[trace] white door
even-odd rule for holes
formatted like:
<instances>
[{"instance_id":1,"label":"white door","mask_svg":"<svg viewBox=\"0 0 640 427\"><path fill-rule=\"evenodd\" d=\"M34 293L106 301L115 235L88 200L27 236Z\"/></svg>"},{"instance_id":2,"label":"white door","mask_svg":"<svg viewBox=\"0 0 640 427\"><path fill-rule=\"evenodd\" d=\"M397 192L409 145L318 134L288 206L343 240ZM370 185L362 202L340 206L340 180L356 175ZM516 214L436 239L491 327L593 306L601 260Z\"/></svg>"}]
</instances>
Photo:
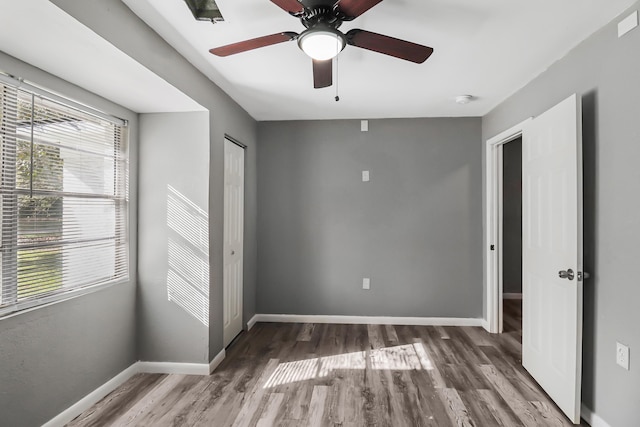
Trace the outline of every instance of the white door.
<instances>
[{"instance_id":1,"label":"white door","mask_svg":"<svg viewBox=\"0 0 640 427\"><path fill-rule=\"evenodd\" d=\"M244 215L244 149L231 141L225 138L224 157L225 167L224 180L224 213L223 294L224 305L223 310L223 340L225 348L242 330L243 298L243 237Z\"/></svg>"},{"instance_id":2,"label":"white door","mask_svg":"<svg viewBox=\"0 0 640 427\"><path fill-rule=\"evenodd\" d=\"M582 341L582 173L581 98L574 95L533 120L523 130L523 344L522 351L523 365L556 403L575 424L580 422Z\"/></svg>"}]
</instances>

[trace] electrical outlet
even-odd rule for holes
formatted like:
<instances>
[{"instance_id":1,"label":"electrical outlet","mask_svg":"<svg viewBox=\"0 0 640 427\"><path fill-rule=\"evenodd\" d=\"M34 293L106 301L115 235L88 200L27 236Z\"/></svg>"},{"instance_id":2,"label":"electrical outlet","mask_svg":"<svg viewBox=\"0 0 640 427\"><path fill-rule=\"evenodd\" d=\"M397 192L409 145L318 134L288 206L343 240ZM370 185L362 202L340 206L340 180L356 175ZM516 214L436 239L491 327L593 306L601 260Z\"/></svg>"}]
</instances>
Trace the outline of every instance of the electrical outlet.
<instances>
[{"instance_id":1,"label":"electrical outlet","mask_svg":"<svg viewBox=\"0 0 640 427\"><path fill-rule=\"evenodd\" d=\"M370 279L368 278L363 278L362 287L363 289L368 290L370 289Z\"/></svg>"},{"instance_id":2,"label":"electrical outlet","mask_svg":"<svg viewBox=\"0 0 640 427\"><path fill-rule=\"evenodd\" d=\"M362 181L365 182L369 182L370 178L370 172L368 171L362 171Z\"/></svg>"},{"instance_id":3,"label":"electrical outlet","mask_svg":"<svg viewBox=\"0 0 640 427\"><path fill-rule=\"evenodd\" d=\"M616 349L616 361L618 365L627 370L629 370L629 358L630 352L629 347L618 342Z\"/></svg>"}]
</instances>

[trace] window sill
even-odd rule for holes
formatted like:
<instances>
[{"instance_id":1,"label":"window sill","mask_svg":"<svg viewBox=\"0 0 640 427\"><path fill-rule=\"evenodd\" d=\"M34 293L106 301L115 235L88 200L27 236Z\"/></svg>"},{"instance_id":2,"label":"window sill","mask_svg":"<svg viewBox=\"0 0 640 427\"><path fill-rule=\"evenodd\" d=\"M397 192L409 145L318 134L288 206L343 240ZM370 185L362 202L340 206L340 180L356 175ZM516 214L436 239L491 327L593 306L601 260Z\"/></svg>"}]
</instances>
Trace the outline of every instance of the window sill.
<instances>
[{"instance_id":1,"label":"window sill","mask_svg":"<svg viewBox=\"0 0 640 427\"><path fill-rule=\"evenodd\" d=\"M37 310L42 308L47 307L64 302L120 285L125 285L131 283L130 279L126 279L90 286L75 290L73 290L63 294L54 295L39 301L32 301L15 304L1 308L0 309L0 321Z\"/></svg>"}]
</instances>

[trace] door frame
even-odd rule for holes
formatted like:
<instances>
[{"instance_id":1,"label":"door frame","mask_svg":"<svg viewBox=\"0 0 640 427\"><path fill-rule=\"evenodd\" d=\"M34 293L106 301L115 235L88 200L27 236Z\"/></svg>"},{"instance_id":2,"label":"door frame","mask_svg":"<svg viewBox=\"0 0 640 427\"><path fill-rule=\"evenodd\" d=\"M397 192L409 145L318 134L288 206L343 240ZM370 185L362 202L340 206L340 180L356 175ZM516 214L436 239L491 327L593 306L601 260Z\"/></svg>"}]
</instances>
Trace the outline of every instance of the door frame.
<instances>
[{"instance_id":1,"label":"door frame","mask_svg":"<svg viewBox=\"0 0 640 427\"><path fill-rule=\"evenodd\" d=\"M502 319L503 313L502 307L503 277L502 267L503 261L502 239L503 217L503 145L522 136L525 127L534 117L530 117L525 120L491 138L486 141L485 150L486 154L485 200L486 213L485 218L485 232L486 244L484 250L486 263L485 270L486 294L486 317L484 327L489 333L502 333L503 323Z\"/></svg>"},{"instance_id":2,"label":"door frame","mask_svg":"<svg viewBox=\"0 0 640 427\"><path fill-rule=\"evenodd\" d=\"M243 149L245 162L243 184L243 197L246 196L246 158L247 146L231 136L225 133L223 141L223 150L225 150L226 142L227 141ZM242 266L243 272L241 286L241 299L240 303L242 308L242 323L241 332L247 330L247 324L244 317L244 262L244 238L245 234L243 231L243 237ZM242 212L243 220L243 230L246 225L245 217L246 213L245 204L243 199L243 208ZM224 284L223 285L223 319L224 317L225 303ZM226 175L226 156L223 156L224 159L223 164L223 170ZM224 259L225 255L223 250L223 270L225 264ZM224 339L224 321L223 323L223 341ZM223 231L225 226L223 217ZM224 188L223 192L227 190ZM223 240L223 247L225 243Z\"/></svg>"}]
</instances>

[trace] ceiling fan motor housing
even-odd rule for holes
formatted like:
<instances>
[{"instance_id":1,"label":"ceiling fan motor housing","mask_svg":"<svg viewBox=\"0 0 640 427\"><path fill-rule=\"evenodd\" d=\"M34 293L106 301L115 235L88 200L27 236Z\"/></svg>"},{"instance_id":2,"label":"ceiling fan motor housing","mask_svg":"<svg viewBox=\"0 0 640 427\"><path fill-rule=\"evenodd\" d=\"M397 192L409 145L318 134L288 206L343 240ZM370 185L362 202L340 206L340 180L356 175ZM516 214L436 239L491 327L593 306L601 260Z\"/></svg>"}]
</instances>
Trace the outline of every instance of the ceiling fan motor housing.
<instances>
[{"instance_id":1,"label":"ceiling fan motor housing","mask_svg":"<svg viewBox=\"0 0 640 427\"><path fill-rule=\"evenodd\" d=\"M305 12L300 17L302 24L307 28L312 28L318 24L324 24L332 27L336 29L339 28L343 21L336 10L325 6L320 6L309 9L305 9Z\"/></svg>"}]
</instances>

